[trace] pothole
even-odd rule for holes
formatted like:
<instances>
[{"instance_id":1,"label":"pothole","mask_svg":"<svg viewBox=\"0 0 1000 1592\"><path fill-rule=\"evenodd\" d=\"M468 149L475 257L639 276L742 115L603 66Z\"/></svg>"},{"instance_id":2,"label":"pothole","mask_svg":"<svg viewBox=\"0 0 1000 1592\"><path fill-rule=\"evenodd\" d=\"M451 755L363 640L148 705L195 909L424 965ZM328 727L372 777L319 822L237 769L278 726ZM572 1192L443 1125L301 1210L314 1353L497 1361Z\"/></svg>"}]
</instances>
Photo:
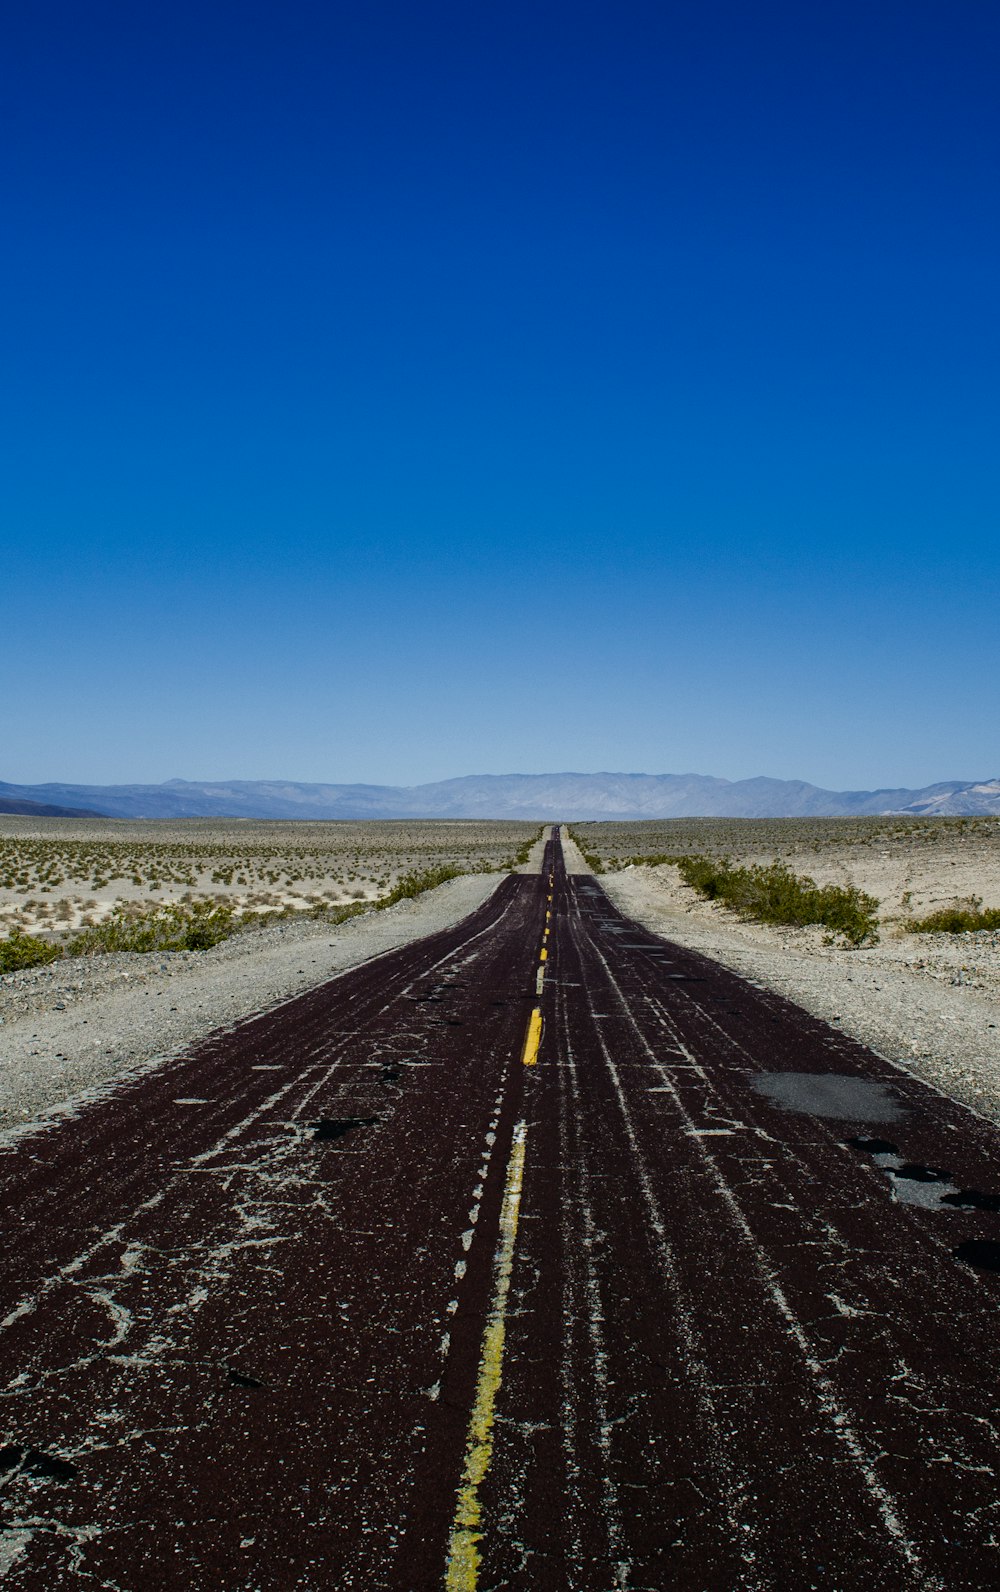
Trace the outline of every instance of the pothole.
<instances>
[{"instance_id":1,"label":"pothole","mask_svg":"<svg viewBox=\"0 0 1000 1592\"><path fill-rule=\"evenodd\" d=\"M955 1258L976 1269L996 1272L1000 1271L1000 1242L991 1240L973 1239L958 1245L952 1252Z\"/></svg>"},{"instance_id":2,"label":"pothole","mask_svg":"<svg viewBox=\"0 0 1000 1592\"><path fill-rule=\"evenodd\" d=\"M1000 1195L973 1189L960 1189L951 1181L952 1173L944 1169L903 1160L896 1145L885 1139L856 1137L846 1141L849 1147L868 1154L889 1180L894 1198L901 1203L933 1209L1000 1211Z\"/></svg>"},{"instance_id":3,"label":"pothole","mask_svg":"<svg viewBox=\"0 0 1000 1592\"><path fill-rule=\"evenodd\" d=\"M77 1475L79 1466L56 1455L48 1454L33 1447L27 1447L17 1444L8 1444L0 1448L0 1471L18 1470L22 1473L41 1479L67 1482Z\"/></svg>"},{"instance_id":4,"label":"pothole","mask_svg":"<svg viewBox=\"0 0 1000 1592\"><path fill-rule=\"evenodd\" d=\"M370 1117L352 1117L337 1119L322 1119L310 1125L315 1139L322 1141L337 1141L359 1128L372 1126L380 1120L376 1115Z\"/></svg>"},{"instance_id":5,"label":"pothole","mask_svg":"<svg viewBox=\"0 0 1000 1592\"><path fill-rule=\"evenodd\" d=\"M259 1389L265 1386L262 1381L232 1368L227 1368L228 1380L232 1386L245 1389Z\"/></svg>"}]
</instances>

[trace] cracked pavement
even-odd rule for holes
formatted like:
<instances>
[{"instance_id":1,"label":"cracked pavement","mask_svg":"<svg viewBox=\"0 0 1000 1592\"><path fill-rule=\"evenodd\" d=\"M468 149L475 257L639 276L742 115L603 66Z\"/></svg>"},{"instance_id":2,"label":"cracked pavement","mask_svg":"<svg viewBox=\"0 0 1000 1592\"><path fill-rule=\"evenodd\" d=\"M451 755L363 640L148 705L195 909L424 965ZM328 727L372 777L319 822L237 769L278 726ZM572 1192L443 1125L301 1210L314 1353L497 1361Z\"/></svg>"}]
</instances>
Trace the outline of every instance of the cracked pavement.
<instances>
[{"instance_id":1,"label":"cracked pavement","mask_svg":"<svg viewBox=\"0 0 1000 1592\"><path fill-rule=\"evenodd\" d=\"M624 919L591 877L568 877L554 836L540 875L510 878L462 924L380 957L137 1077L0 1152L4 1244L0 1306L0 1581L19 1588L419 1589L444 1586L464 1449L483 1368L512 1143L524 1147L516 1244L511 1229L487 1461L477 1482L476 1565L463 1587L574 1589L994 1586L998 1573L996 1306L1000 1297L1000 1136L994 1126L779 996ZM521 1048L536 1004L543 1022L536 1066Z\"/></svg>"}]
</instances>

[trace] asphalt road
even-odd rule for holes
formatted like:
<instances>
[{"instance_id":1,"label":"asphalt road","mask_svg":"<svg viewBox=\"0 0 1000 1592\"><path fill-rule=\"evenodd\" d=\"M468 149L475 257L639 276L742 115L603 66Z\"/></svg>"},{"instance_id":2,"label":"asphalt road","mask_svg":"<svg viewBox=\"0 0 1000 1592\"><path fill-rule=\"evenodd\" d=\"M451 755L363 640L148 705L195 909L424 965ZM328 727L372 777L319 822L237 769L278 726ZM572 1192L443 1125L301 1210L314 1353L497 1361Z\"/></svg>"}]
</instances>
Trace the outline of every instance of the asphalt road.
<instances>
[{"instance_id":1,"label":"asphalt road","mask_svg":"<svg viewBox=\"0 0 1000 1592\"><path fill-rule=\"evenodd\" d=\"M1 1155L0 1578L13 1588L289 1592L293 1589L493 1589L992 1588L1000 1581L997 1466L1000 1139L995 1129L780 998L623 920L592 878L567 878L554 840L541 877L512 877L461 926L379 958L125 1085Z\"/></svg>"}]
</instances>

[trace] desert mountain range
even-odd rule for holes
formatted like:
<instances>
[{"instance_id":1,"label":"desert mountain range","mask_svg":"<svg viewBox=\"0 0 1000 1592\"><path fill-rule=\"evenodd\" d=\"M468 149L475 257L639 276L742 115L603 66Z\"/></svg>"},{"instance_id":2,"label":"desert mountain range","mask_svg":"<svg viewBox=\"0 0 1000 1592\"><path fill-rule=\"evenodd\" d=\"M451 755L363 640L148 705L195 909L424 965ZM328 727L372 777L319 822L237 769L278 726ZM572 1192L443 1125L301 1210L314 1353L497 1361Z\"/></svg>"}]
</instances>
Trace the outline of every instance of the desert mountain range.
<instances>
[{"instance_id":1,"label":"desert mountain range","mask_svg":"<svg viewBox=\"0 0 1000 1592\"><path fill-rule=\"evenodd\" d=\"M285 781L190 781L175 779L156 785L83 785L56 783L28 786L0 783L0 811L39 816L105 816L135 819L222 817L271 819L506 818L538 821L710 817L792 817L906 814L917 816L1000 815L1000 778L977 781L946 781L917 790L829 791L804 782L760 777L735 781L695 774L558 773L530 775L473 775L409 787L356 784L314 784Z\"/></svg>"}]
</instances>

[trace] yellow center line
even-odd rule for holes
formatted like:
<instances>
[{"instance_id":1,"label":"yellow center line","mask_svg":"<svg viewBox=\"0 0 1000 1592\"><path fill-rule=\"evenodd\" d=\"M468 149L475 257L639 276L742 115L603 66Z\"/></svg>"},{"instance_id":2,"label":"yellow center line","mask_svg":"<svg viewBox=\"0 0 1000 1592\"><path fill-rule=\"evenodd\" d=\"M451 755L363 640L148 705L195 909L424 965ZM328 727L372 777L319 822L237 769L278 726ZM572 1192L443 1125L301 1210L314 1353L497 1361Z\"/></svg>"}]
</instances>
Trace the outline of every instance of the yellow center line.
<instances>
[{"instance_id":1,"label":"yellow center line","mask_svg":"<svg viewBox=\"0 0 1000 1592\"><path fill-rule=\"evenodd\" d=\"M522 1052L522 1063L526 1066L532 1066L536 1065L542 1030L542 1017L540 1007L535 1007L531 1014Z\"/></svg>"},{"instance_id":2,"label":"yellow center line","mask_svg":"<svg viewBox=\"0 0 1000 1592\"><path fill-rule=\"evenodd\" d=\"M475 1592L480 1575L481 1509L479 1491L492 1459L495 1402L501 1384L505 1336L505 1323L522 1190L527 1126L523 1121L516 1125L508 1165L494 1268L494 1290L482 1342L475 1399L466 1439L464 1465L450 1537L445 1584L446 1592Z\"/></svg>"},{"instance_id":3,"label":"yellow center line","mask_svg":"<svg viewBox=\"0 0 1000 1592\"><path fill-rule=\"evenodd\" d=\"M547 950L544 946L540 953L540 961L543 962L547 961L548 954Z\"/></svg>"}]
</instances>

